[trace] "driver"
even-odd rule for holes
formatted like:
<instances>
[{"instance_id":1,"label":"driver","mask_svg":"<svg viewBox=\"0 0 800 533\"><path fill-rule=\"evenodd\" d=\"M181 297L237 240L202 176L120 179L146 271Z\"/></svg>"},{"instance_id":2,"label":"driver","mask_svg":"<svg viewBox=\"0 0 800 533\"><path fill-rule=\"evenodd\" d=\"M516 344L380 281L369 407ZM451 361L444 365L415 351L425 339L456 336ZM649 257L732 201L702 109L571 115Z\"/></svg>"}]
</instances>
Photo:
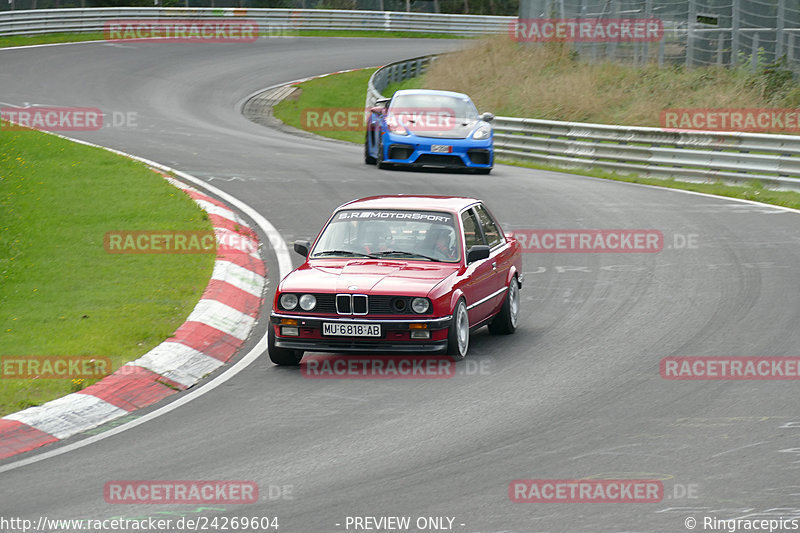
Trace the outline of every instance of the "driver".
<instances>
[{"instance_id":1,"label":"driver","mask_svg":"<svg viewBox=\"0 0 800 533\"><path fill-rule=\"evenodd\" d=\"M452 260L456 258L456 251L453 242L453 237L454 233L452 229L447 227L438 228L432 227L427 232L422 247L427 253L424 255L428 255L445 260Z\"/></svg>"}]
</instances>

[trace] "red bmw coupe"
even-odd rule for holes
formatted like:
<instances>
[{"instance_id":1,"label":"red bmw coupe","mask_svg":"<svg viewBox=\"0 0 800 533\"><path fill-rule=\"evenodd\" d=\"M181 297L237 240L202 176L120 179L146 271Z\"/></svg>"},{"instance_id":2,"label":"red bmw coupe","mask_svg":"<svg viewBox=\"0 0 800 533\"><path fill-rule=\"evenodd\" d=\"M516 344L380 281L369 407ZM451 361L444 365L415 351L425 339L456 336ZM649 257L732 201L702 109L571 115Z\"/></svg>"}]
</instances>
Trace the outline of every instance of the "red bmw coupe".
<instances>
[{"instance_id":1,"label":"red bmw coupe","mask_svg":"<svg viewBox=\"0 0 800 533\"><path fill-rule=\"evenodd\" d=\"M520 290L523 279L520 245L514 238L504 234L496 220L480 200L462 197L396 195L370 197L347 203L337 208L312 246L309 241L295 241L293 249L307 260L282 280L275 295L268 334L268 352L271 360L277 365L299 365L305 351L348 353L445 353L458 360L467 356L470 331L485 324L493 334L510 334L516 330L520 303Z\"/></svg>"}]
</instances>

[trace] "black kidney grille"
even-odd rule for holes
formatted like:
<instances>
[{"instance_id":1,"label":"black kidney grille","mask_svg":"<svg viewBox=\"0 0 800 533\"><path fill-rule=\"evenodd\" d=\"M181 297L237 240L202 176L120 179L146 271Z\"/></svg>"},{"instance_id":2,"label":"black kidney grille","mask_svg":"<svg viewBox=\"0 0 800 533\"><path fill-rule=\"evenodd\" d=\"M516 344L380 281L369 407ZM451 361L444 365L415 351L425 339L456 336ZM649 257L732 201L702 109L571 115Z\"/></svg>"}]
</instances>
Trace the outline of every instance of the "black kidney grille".
<instances>
[{"instance_id":1,"label":"black kidney grille","mask_svg":"<svg viewBox=\"0 0 800 533\"><path fill-rule=\"evenodd\" d=\"M353 314L360 315L366 315L368 312L368 297L365 295L352 295L352 308Z\"/></svg>"},{"instance_id":2,"label":"black kidney grille","mask_svg":"<svg viewBox=\"0 0 800 533\"><path fill-rule=\"evenodd\" d=\"M344 295L336 295L336 306L338 314L352 314L351 295L346 294Z\"/></svg>"}]
</instances>

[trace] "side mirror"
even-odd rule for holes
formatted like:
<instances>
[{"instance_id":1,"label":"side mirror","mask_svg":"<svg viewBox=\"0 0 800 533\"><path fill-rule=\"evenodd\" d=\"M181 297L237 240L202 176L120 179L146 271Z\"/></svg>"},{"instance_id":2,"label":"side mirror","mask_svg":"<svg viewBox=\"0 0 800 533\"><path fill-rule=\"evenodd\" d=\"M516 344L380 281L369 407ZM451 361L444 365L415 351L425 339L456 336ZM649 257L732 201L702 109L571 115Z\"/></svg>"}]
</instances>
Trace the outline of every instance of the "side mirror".
<instances>
[{"instance_id":1,"label":"side mirror","mask_svg":"<svg viewBox=\"0 0 800 533\"><path fill-rule=\"evenodd\" d=\"M481 120L486 121L484 122L489 122L493 121L495 117L492 113L486 112L480 116Z\"/></svg>"},{"instance_id":2,"label":"side mirror","mask_svg":"<svg viewBox=\"0 0 800 533\"><path fill-rule=\"evenodd\" d=\"M304 240L295 240L293 247L295 252L305 257L308 257L311 245L310 241Z\"/></svg>"},{"instance_id":3,"label":"side mirror","mask_svg":"<svg viewBox=\"0 0 800 533\"><path fill-rule=\"evenodd\" d=\"M487 245L474 245L468 250L467 257L467 264L470 264L476 261L482 260L488 258L490 254L490 247Z\"/></svg>"}]
</instances>

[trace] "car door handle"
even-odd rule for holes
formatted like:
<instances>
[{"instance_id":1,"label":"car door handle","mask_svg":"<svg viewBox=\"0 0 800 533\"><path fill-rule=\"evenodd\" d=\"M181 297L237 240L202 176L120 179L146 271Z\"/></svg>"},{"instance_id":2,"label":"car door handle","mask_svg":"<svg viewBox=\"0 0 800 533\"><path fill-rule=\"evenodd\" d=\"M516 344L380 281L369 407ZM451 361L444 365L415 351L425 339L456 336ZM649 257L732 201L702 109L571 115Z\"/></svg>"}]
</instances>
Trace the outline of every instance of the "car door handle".
<instances>
[{"instance_id":1,"label":"car door handle","mask_svg":"<svg viewBox=\"0 0 800 533\"><path fill-rule=\"evenodd\" d=\"M497 263L495 262L493 262L492 265L493 270L497 271Z\"/></svg>"}]
</instances>

